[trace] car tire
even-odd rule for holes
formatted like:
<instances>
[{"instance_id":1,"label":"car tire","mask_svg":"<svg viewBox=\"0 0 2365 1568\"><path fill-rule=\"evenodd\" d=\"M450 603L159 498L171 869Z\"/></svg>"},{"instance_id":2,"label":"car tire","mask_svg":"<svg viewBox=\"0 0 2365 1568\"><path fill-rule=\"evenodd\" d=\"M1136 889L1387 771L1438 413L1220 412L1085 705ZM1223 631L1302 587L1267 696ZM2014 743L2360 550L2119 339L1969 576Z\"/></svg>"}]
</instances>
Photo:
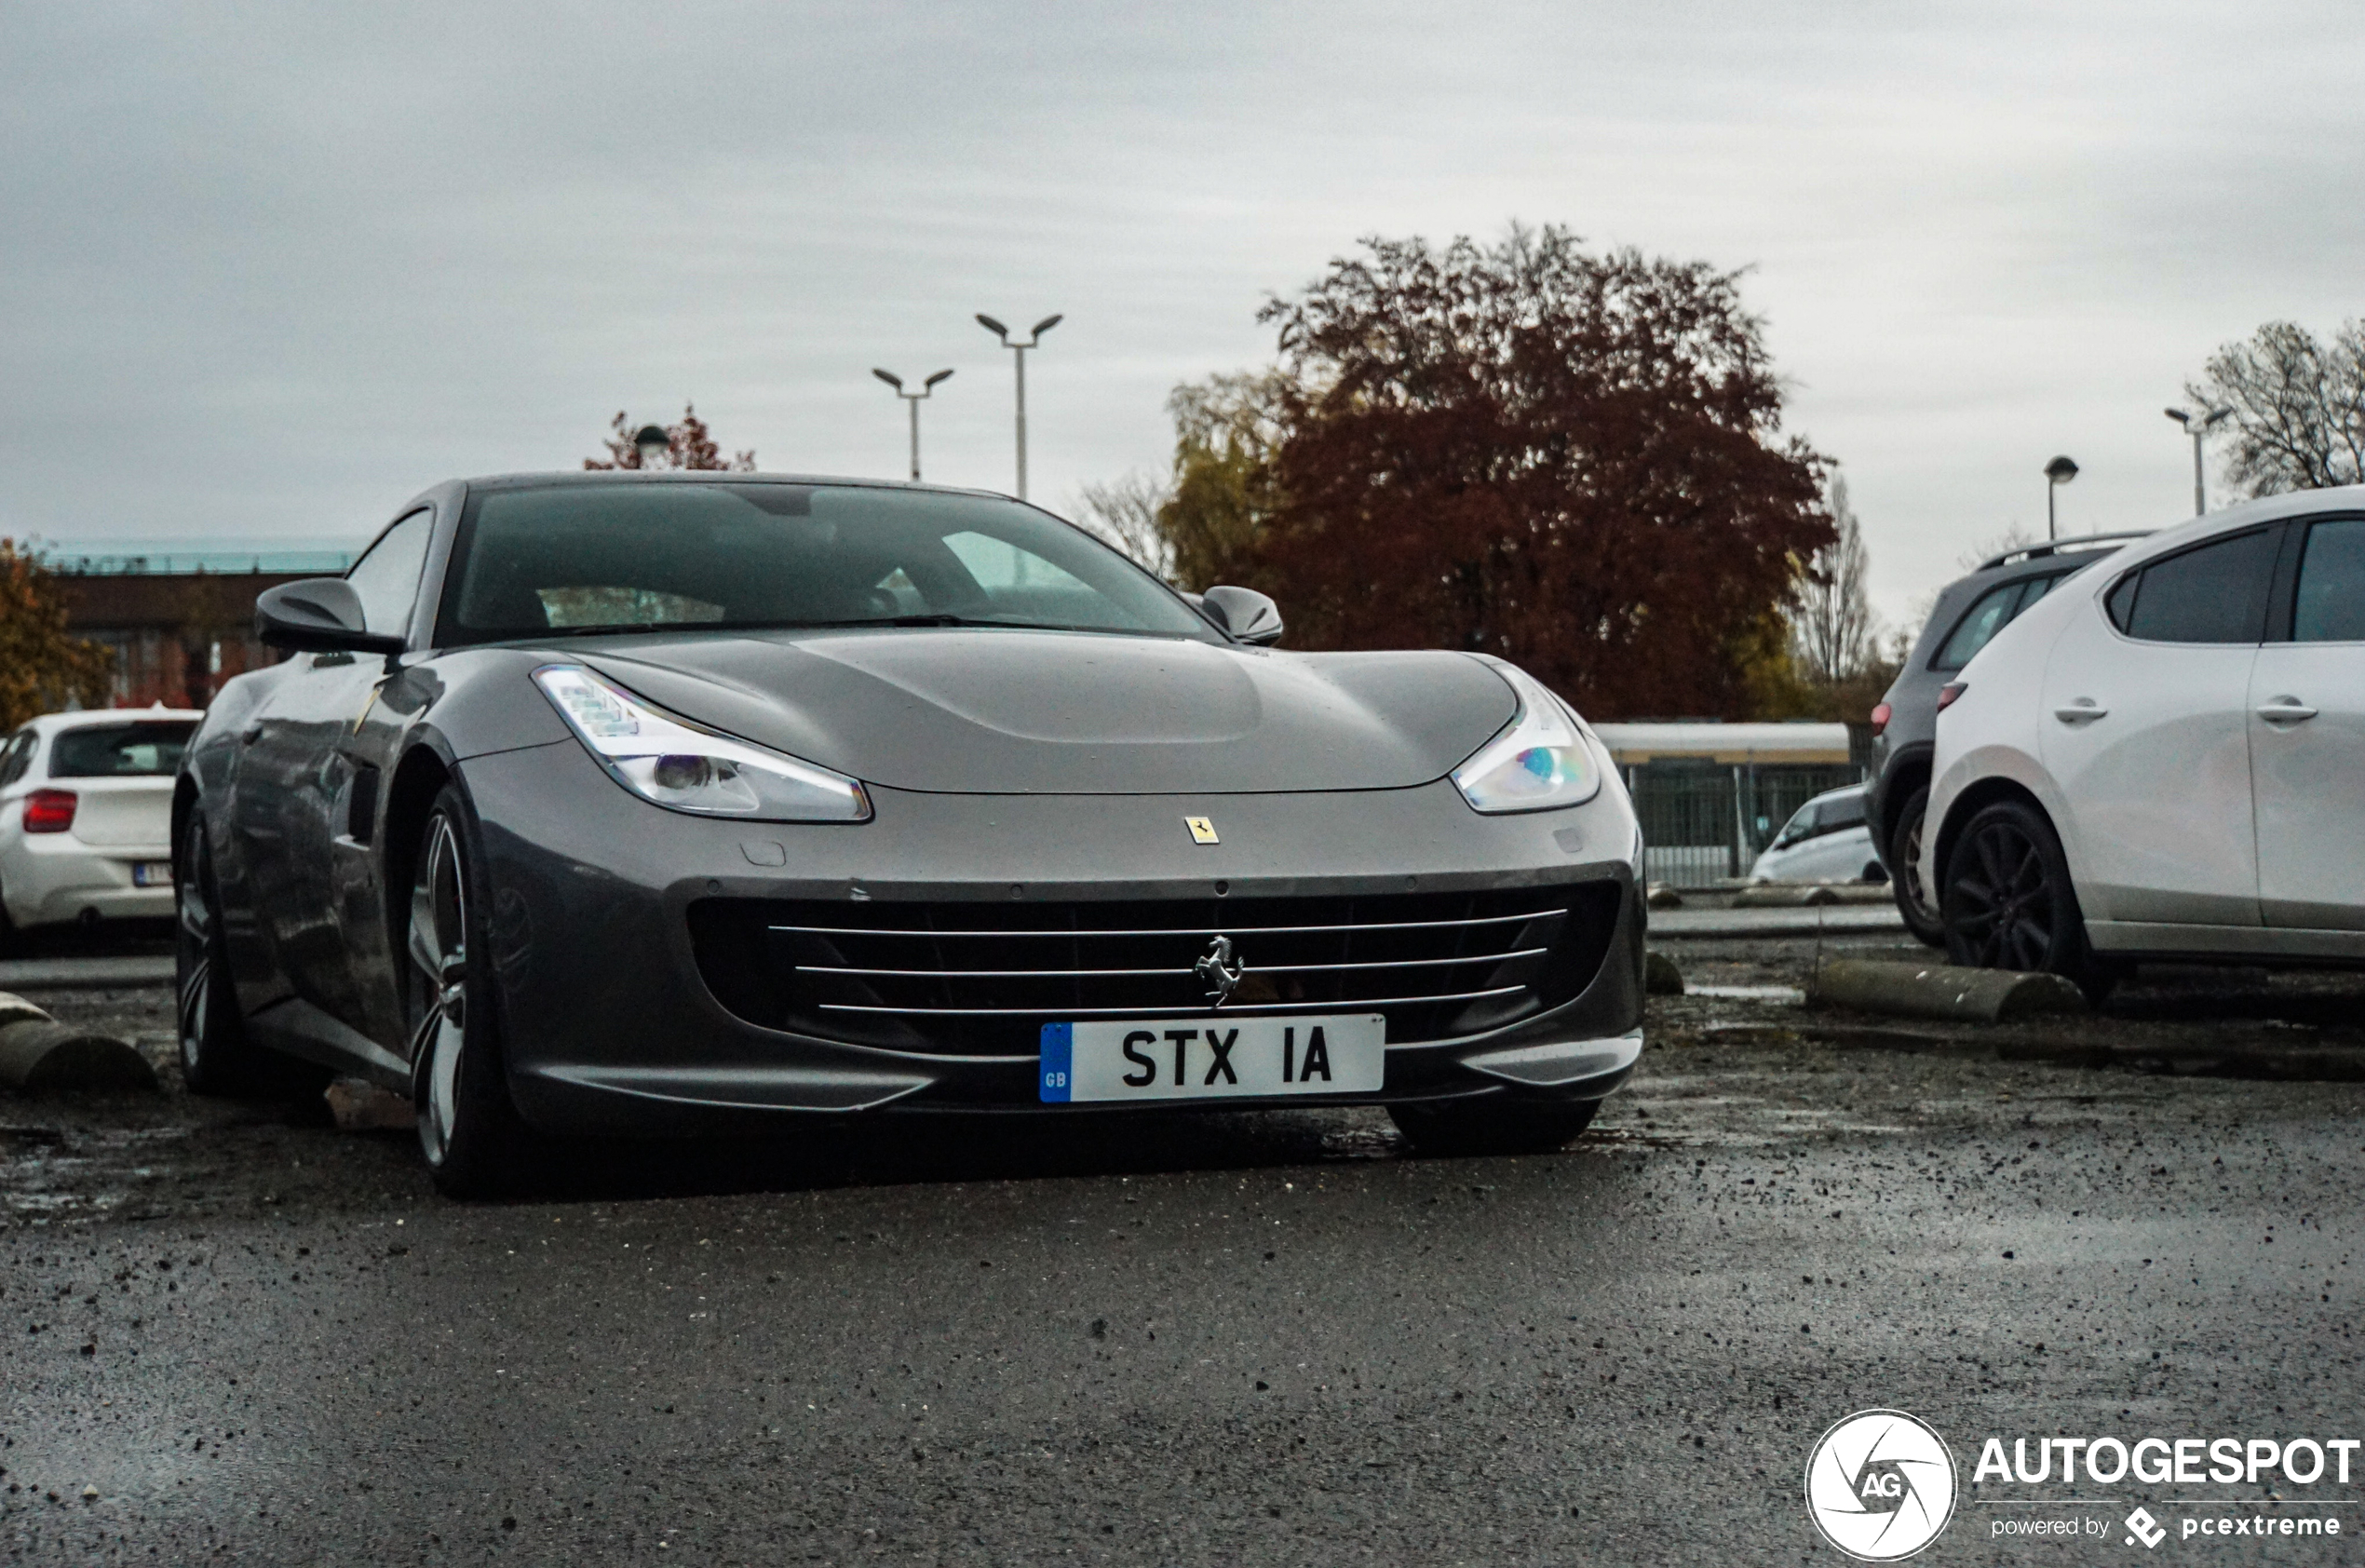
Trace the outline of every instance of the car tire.
<instances>
[{"instance_id":1,"label":"car tire","mask_svg":"<svg viewBox=\"0 0 2365 1568\"><path fill-rule=\"evenodd\" d=\"M470 817L457 788L448 784L434 801L418 840L402 935L404 996L420 1143L433 1181L448 1197L495 1196L513 1188L525 1163L529 1135L509 1094L492 991L490 964L473 956L487 954L482 898Z\"/></svg>"},{"instance_id":2,"label":"car tire","mask_svg":"<svg viewBox=\"0 0 2365 1568\"><path fill-rule=\"evenodd\" d=\"M1920 941L1936 949L1946 947L1944 922L1923 884L1919 868L1924 823L1929 793L1926 786L1915 791L1905 803L1892 836L1887 862L1892 871L1891 886L1897 907L1910 933Z\"/></svg>"},{"instance_id":3,"label":"car tire","mask_svg":"<svg viewBox=\"0 0 2365 1568\"><path fill-rule=\"evenodd\" d=\"M186 818L175 856L175 993L179 1061L184 1083L192 1093L209 1096L310 1098L322 1092L333 1078L329 1070L257 1046L249 1039L236 1001L204 818L194 810Z\"/></svg>"},{"instance_id":4,"label":"car tire","mask_svg":"<svg viewBox=\"0 0 2365 1568\"><path fill-rule=\"evenodd\" d=\"M1943 875L1941 903L1946 948L1952 962L1967 966L2059 974L2072 980L2095 1003L2102 999L2118 979L2118 966L2098 957L2091 950L2064 853L2048 819L2032 804L2011 800L1989 805L1973 816L1954 840Z\"/></svg>"},{"instance_id":5,"label":"car tire","mask_svg":"<svg viewBox=\"0 0 2365 1568\"><path fill-rule=\"evenodd\" d=\"M1466 1156L1547 1153L1560 1148L1578 1137L1593 1120L1600 1108L1600 1101L1539 1102L1512 1100L1502 1095L1442 1102L1418 1102L1389 1105L1388 1115L1417 1154L1442 1156Z\"/></svg>"}]
</instances>

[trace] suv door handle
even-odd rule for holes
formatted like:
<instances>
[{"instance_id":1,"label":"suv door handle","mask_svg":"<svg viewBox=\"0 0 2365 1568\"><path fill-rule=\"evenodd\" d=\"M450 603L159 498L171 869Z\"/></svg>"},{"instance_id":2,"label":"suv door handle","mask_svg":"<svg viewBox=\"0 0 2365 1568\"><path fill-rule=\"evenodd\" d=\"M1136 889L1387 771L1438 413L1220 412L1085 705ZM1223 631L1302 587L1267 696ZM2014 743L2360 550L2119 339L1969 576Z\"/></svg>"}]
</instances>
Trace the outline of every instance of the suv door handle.
<instances>
[{"instance_id":1,"label":"suv door handle","mask_svg":"<svg viewBox=\"0 0 2365 1568\"><path fill-rule=\"evenodd\" d=\"M2109 710L2095 706L2090 699L2079 699L2075 705L2060 707L2054 710L2055 716L2062 723L2072 724L2097 720L2107 716Z\"/></svg>"},{"instance_id":2,"label":"suv door handle","mask_svg":"<svg viewBox=\"0 0 2365 1568\"><path fill-rule=\"evenodd\" d=\"M2258 708L2255 711L2259 717L2271 723L2293 723L2305 721L2317 716L2318 710L2313 707L2306 706L2293 696L2279 696Z\"/></svg>"}]
</instances>

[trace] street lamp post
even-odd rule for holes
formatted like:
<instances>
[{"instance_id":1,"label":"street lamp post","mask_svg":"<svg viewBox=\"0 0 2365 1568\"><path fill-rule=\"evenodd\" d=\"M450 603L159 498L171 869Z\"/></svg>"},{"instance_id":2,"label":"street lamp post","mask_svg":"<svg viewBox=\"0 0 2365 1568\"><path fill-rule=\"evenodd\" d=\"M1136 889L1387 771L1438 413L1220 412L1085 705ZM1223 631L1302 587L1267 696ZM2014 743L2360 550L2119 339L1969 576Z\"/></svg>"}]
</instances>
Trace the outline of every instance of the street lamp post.
<instances>
[{"instance_id":1,"label":"street lamp post","mask_svg":"<svg viewBox=\"0 0 2365 1568\"><path fill-rule=\"evenodd\" d=\"M2057 455L2046 466L2044 471L2048 480L2047 506L2048 541L2058 537L2055 499L2059 488L2074 480L2079 472L2078 466L2067 455Z\"/></svg>"},{"instance_id":2,"label":"street lamp post","mask_svg":"<svg viewBox=\"0 0 2365 1568\"><path fill-rule=\"evenodd\" d=\"M2198 415L2175 408L2164 409L2165 414L2181 425L2194 442L2194 476L2196 516L2204 515L2207 509L2203 447L2207 430L2230 415L2231 409L2205 409Z\"/></svg>"},{"instance_id":3,"label":"street lamp post","mask_svg":"<svg viewBox=\"0 0 2365 1568\"><path fill-rule=\"evenodd\" d=\"M1016 368L1016 491L1019 500L1026 499L1028 490L1024 367L1026 350L1038 346L1041 334L1058 324L1063 318L1063 314L1054 314L1040 320L1031 329L1028 342L1012 342L1007 328L993 317L979 312L975 318L980 324L995 333L1003 345L1014 352Z\"/></svg>"},{"instance_id":4,"label":"street lamp post","mask_svg":"<svg viewBox=\"0 0 2365 1568\"><path fill-rule=\"evenodd\" d=\"M921 479L919 420L919 402L932 396L933 389L954 373L953 369L942 370L926 378L921 390L915 393L904 390L901 379L885 370L874 368L872 374L888 385L908 404L910 412L910 463L912 482L918 482Z\"/></svg>"},{"instance_id":5,"label":"street lamp post","mask_svg":"<svg viewBox=\"0 0 2365 1568\"><path fill-rule=\"evenodd\" d=\"M635 433L634 445L639 467L644 471L653 468L657 458L670 451L670 438L667 430L660 426L650 424L642 426Z\"/></svg>"}]
</instances>

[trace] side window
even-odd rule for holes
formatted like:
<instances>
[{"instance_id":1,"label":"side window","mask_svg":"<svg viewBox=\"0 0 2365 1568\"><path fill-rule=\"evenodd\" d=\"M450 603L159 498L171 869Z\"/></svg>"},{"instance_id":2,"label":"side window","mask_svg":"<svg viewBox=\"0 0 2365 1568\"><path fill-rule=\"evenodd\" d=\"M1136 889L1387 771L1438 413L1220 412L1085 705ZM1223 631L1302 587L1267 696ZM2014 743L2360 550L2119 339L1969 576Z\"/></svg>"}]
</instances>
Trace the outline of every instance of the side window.
<instances>
[{"instance_id":1,"label":"side window","mask_svg":"<svg viewBox=\"0 0 2365 1568\"><path fill-rule=\"evenodd\" d=\"M17 732L0 750L0 790L16 783L25 776L38 744L37 733L30 730Z\"/></svg>"},{"instance_id":2,"label":"side window","mask_svg":"<svg viewBox=\"0 0 2365 1568\"><path fill-rule=\"evenodd\" d=\"M2017 582L1994 588L1980 598L1966 614L1932 661L1931 669L1940 671L1960 670L2014 615L2023 586Z\"/></svg>"},{"instance_id":3,"label":"side window","mask_svg":"<svg viewBox=\"0 0 2365 1568\"><path fill-rule=\"evenodd\" d=\"M2014 615L2026 611L2043 598L2062 579L2060 575L2037 577L2028 580L2024 587L2023 593Z\"/></svg>"},{"instance_id":4,"label":"side window","mask_svg":"<svg viewBox=\"0 0 2365 1568\"><path fill-rule=\"evenodd\" d=\"M2254 643L2262 640L2265 580L2272 571L2278 535L2275 529L2263 529L2223 539L2147 565L2112 592L2109 602L2114 617L2128 636L2144 641L2195 643Z\"/></svg>"},{"instance_id":5,"label":"side window","mask_svg":"<svg viewBox=\"0 0 2365 1568\"><path fill-rule=\"evenodd\" d=\"M400 634L407 631L431 534L432 513L425 508L406 516L391 527L349 571L345 576L361 602L369 632Z\"/></svg>"},{"instance_id":6,"label":"side window","mask_svg":"<svg viewBox=\"0 0 2365 1568\"><path fill-rule=\"evenodd\" d=\"M2348 519L2318 522L2310 529L2299 574L2291 633L2294 642L2365 642L2365 520Z\"/></svg>"}]
</instances>

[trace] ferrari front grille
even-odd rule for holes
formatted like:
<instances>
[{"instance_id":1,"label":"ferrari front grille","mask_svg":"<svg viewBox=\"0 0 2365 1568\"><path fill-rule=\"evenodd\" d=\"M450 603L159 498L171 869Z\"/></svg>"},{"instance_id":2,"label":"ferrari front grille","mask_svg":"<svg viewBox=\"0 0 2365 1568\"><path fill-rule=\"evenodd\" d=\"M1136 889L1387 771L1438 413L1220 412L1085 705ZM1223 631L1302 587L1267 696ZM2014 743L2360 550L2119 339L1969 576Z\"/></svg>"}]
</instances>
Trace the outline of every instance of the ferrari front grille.
<instances>
[{"instance_id":1,"label":"ferrari front grille","mask_svg":"<svg viewBox=\"0 0 2365 1568\"><path fill-rule=\"evenodd\" d=\"M689 912L694 949L707 986L735 1014L764 1026L921 1054L1034 1056L1043 1022L1083 1019L1206 1016L1212 1009L1294 1013L1382 1011L1391 1044L1450 1038L1497 1027L1575 995L1599 970L1615 926L1622 889L1613 882L1567 885L1321 898L1064 902L701 899Z\"/></svg>"}]
</instances>

